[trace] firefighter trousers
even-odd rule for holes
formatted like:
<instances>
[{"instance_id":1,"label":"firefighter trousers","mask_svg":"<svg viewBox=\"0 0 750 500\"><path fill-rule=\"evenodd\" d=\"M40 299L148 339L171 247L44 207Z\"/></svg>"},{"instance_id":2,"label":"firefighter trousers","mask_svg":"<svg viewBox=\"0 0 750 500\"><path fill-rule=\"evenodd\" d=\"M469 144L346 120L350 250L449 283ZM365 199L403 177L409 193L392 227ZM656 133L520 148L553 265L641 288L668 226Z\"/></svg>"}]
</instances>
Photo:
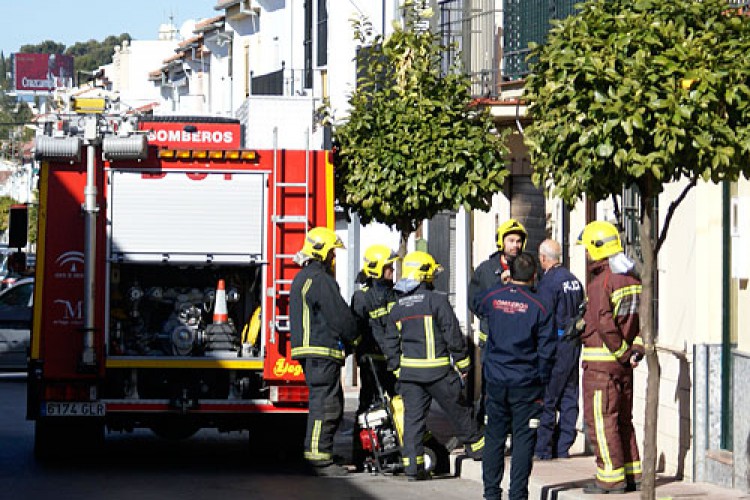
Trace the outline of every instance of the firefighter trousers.
<instances>
[{"instance_id":1,"label":"firefighter trousers","mask_svg":"<svg viewBox=\"0 0 750 500\"><path fill-rule=\"evenodd\" d=\"M552 370L550 380L545 390L544 407L540 418L535 455L541 459L562 458L568 458L570 449L577 437L576 424L579 412L579 359L581 350L580 346L572 342L560 341L557 347L555 360Z\"/></svg>"},{"instance_id":2,"label":"firefighter trousers","mask_svg":"<svg viewBox=\"0 0 750 500\"><path fill-rule=\"evenodd\" d=\"M596 484L602 488L610 489L623 487L641 480L641 465L634 428L632 422L633 394L633 376L632 369L625 367L613 373L598 371L586 366L583 376L584 406L584 416L589 436L596 458Z\"/></svg>"},{"instance_id":3,"label":"firefighter trousers","mask_svg":"<svg viewBox=\"0 0 750 500\"><path fill-rule=\"evenodd\" d=\"M341 364L334 360L323 358L305 358L302 365L309 393L309 410L304 447L304 458L314 466L325 466L333 463L333 454L334 436L343 416L343 392L341 384Z\"/></svg>"},{"instance_id":4,"label":"firefighter trousers","mask_svg":"<svg viewBox=\"0 0 750 500\"><path fill-rule=\"evenodd\" d=\"M512 387L494 383L487 383L487 425L485 429L485 448L482 465L483 475L484 498L490 500L500 500L502 492L501 486L505 465L505 448L508 428L511 430L512 438L511 466L509 492L509 500L528 499L528 481L532 469L539 417L542 410L544 386L540 385L521 387Z\"/></svg>"},{"instance_id":5,"label":"firefighter trousers","mask_svg":"<svg viewBox=\"0 0 750 500\"><path fill-rule=\"evenodd\" d=\"M403 461L406 475L415 476L424 469L424 447L423 442L426 429L426 423L433 397L449 417L460 442L466 445L478 444L483 438L482 433L472 417L472 408L461 399L461 382L458 374L452 371L441 379L429 382L400 381L399 385L404 405Z\"/></svg>"}]
</instances>

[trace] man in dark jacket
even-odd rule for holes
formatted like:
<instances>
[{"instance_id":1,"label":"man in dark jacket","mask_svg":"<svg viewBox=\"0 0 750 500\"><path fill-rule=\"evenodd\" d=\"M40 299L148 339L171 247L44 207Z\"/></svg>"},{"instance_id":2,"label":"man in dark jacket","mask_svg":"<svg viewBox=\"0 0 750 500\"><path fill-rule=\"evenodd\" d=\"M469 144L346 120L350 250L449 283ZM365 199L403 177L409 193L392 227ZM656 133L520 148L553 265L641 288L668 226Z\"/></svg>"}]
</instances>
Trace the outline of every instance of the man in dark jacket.
<instances>
[{"instance_id":1,"label":"man in dark jacket","mask_svg":"<svg viewBox=\"0 0 750 500\"><path fill-rule=\"evenodd\" d=\"M333 265L336 248L343 248L343 243L333 231L324 227L315 227L307 233L303 247L294 259L303 267L292 282L290 293L291 356L302 365L309 392L309 410L304 451L305 458L320 475L343 475L348 471L333 462L333 438L343 416L343 394L340 377L345 357L344 347L354 343L357 336L356 321L347 304L342 297L333 275Z\"/></svg>"},{"instance_id":2,"label":"man in dark jacket","mask_svg":"<svg viewBox=\"0 0 750 500\"><path fill-rule=\"evenodd\" d=\"M537 441L535 454L538 459L568 458L570 448L575 441L577 435L576 426L578 415L579 383L579 362L581 347L578 341L563 340L565 329L577 314L579 306L584 300L583 285L570 271L561 265L561 248L558 242L548 239L540 243L539 252L540 265L544 272L537 286L538 292L547 298L553 313L554 329L557 333L556 348L551 378L545 390L544 406L537 435Z\"/></svg>"},{"instance_id":3,"label":"man in dark jacket","mask_svg":"<svg viewBox=\"0 0 750 500\"><path fill-rule=\"evenodd\" d=\"M459 440L464 444L468 455L476 460L481 459L484 440L476 422L471 415L471 408L461 402L461 385L471 366L467 346L455 314L446 296L432 290L433 277L442 269L427 252L416 251L408 254L403 261L403 277L394 288L401 294L390 312L386 337L385 350L389 370L397 371L404 404L403 458L406 474L410 480L430 479L424 468L424 449L423 442L429 409L433 398L439 403L453 423Z\"/></svg>"},{"instance_id":4,"label":"man in dark jacket","mask_svg":"<svg viewBox=\"0 0 750 500\"><path fill-rule=\"evenodd\" d=\"M471 277L468 288L468 305L470 309L480 320L480 327L478 335L478 345L481 351L480 356L483 361L484 349L488 332L488 322L474 307L477 297L491 287L499 283L506 283L509 279L509 265L516 256L524 250L528 239L528 234L524 226L517 219L509 219L499 226L496 233L496 239L497 251L492 254L476 268ZM480 425L484 424L485 410L485 380L482 376L479 397L476 406L477 410L476 417Z\"/></svg>"},{"instance_id":5,"label":"man in dark jacket","mask_svg":"<svg viewBox=\"0 0 750 500\"><path fill-rule=\"evenodd\" d=\"M379 381L385 393L392 398L396 393L395 389L396 381L394 374L388 371L382 347L385 340L388 313L398 298L393 288L393 264L399 257L388 246L380 244L371 245L365 252L361 277L364 281L361 288L353 293L351 301L351 309L357 319L360 340L355 351L359 368L360 385L359 402L354 422L359 422L359 416L370 408L378 399L377 381ZM362 449L359 433L353 432L354 455L354 463L358 470L363 467L366 454Z\"/></svg>"},{"instance_id":6,"label":"man in dark jacket","mask_svg":"<svg viewBox=\"0 0 750 500\"><path fill-rule=\"evenodd\" d=\"M533 256L523 253L510 263L510 280L508 284L497 284L478 297L474 308L488 320L489 330L485 352L483 370L486 381L487 405L486 448L483 459L484 499L500 500L502 491L500 486L504 472L504 455L507 429L511 430L513 440L509 498L515 500L528 498L528 479L532 468L536 434L543 403L544 388L549 379L556 340L551 311L548 304L531 287L535 276L536 264Z\"/></svg>"}]
</instances>

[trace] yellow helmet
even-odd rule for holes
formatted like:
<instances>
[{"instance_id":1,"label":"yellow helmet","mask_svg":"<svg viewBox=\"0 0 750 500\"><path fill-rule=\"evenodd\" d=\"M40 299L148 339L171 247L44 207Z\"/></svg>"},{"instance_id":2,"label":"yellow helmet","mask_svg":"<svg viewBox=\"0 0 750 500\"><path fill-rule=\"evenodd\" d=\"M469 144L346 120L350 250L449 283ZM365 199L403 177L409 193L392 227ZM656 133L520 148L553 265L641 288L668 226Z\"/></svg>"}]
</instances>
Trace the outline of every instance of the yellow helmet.
<instances>
[{"instance_id":1,"label":"yellow helmet","mask_svg":"<svg viewBox=\"0 0 750 500\"><path fill-rule=\"evenodd\" d=\"M318 260L324 261L332 249L339 248L344 248L343 243L335 232L325 227L315 227L308 232L301 250L301 253Z\"/></svg>"},{"instance_id":2,"label":"yellow helmet","mask_svg":"<svg viewBox=\"0 0 750 500\"><path fill-rule=\"evenodd\" d=\"M528 239L528 234L524 226L516 219L509 219L499 226L497 230L497 247L499 251L504 251L503 239L509 234L516 233L522 235L522 246L521 251L525 250L526 243Z\"/></svg>"},{"instance_id":3,"label":"yellow helmet","mask_svg":"<svg viewBox=\"0 0 750 500\"><path fill-rule=\"evenodd\" d=\"M436 275L443 271L443 267L437 263L429 253L421 251L413 251L405 256L403 262L403 278L412 279L422 282L431 283Z\"/></svg>"},{"instance_id":4,"label":"yellow helmet","mask_svg":"<svg viewBox=\"0 0 750 500\"><path fill-rule=\"evenodd\" d=\"M592 260L598 261L616 254L622 252L623 250L618 230L613 224L603 221L593 221L585 226L578 239L577 244L584 244L590 255Z\"/></svg>"},{"instance_id":5,"label":"yellow helmet","mask_svg":"<svg viewBox=\"0 0 750 500\"><path fill-rule=\"evenodd\" d=\"M388 246L380 244L376 244L369 247L364 254L363 263L363 271L366 276L374 278L382 278L384 268L398 259L398 255L389 248Z\"/></svg>"}]
</instances>

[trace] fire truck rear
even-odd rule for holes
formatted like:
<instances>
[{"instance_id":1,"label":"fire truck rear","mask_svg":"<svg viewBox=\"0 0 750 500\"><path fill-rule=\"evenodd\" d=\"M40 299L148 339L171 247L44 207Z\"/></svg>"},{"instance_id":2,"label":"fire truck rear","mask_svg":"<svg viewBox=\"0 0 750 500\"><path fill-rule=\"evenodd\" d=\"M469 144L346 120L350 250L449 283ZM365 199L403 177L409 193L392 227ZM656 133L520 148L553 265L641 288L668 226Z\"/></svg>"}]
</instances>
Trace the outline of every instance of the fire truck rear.
<instances>
[{"instance_id":1,"label":"fire truck rear","mask_svg":"<svg viewBox=\"0 0 750 500\"><path fill-rule=\"evenodd\" d=\"M133 123L107 117L97 103L79 102L77 111L56 135L37 137L36 154L41 161L36 283L28 384L28 417L35 421L35 451L39 457L100 445L107 431L129 431L145 427L166 438L186 438L203 427L228 431L249 429L251 440L267 438L302 446L308 396L301 367L289 357L288 297L291 281L298 268L291 260L310 226L333 225L333 178L329 152L317 150L249 150L240 148L240 123L228 119L149 118Z\"/></svg>"}]
</instances>

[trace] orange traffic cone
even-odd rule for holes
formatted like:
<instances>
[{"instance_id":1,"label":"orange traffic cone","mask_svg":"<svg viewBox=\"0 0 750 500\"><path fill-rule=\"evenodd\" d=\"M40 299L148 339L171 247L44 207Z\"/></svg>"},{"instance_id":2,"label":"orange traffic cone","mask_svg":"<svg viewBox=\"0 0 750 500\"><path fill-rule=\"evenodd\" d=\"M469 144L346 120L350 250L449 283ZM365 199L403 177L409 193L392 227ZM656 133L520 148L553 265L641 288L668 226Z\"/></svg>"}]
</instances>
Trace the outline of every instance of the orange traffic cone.
<instances>
[{"instance_id":1,"label":"orange traffic cone","mask_svg":"<svg viewBox=\"0 0 750 500\"><path fill-rule=\"evenodd\" d=\"M228 322L228 314L226 298L225 282L222 278L218 282L216 291L214 312L213 319L213 324L224 324Z\"/></svg>"}]
</instances>

